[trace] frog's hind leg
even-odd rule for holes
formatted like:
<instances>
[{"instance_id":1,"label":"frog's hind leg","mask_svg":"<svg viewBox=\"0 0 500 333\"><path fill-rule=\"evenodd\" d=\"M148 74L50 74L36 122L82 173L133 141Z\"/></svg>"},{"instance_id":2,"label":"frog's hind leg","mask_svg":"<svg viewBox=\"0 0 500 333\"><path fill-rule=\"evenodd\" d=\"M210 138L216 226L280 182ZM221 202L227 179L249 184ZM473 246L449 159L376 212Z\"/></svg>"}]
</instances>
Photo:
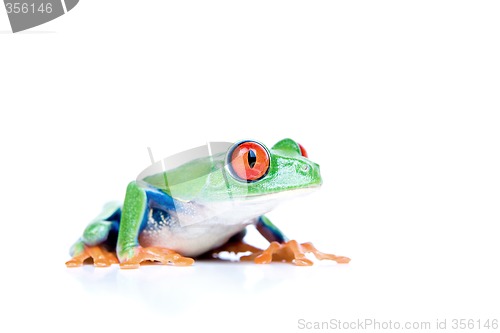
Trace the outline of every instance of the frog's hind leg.
<instances>
[{"instance_id":1,"label":"frog's hind leg","mask_svg":"<svg viewBox=\"0 0 500 333\"><path fill-rule=\"evenodd\" d=\"M121 208L119 204L115 203L109 203L104 207L103 212L86 227L81 238L74 244L70 250L70 254L73 258L66 263L66 267L80 267L87 259L92 259L96 267L106 267L119 262L113 250L115 248L121 213Z\"/></svg>"},{"instance_id":2,"label":"frog's hind leg","mask_svg":"<svg viewBox=\"0 0 500 333\"><path fill-rule=\"evenodd\" d=\"M66 267L78 267L83 265L86 260L91 258L94 262L94 266L99 267L107 267L113 264L117 264L118 260L115 253L107 251L107 249L103 246L89 246L83 245L83 249L76 255L70 260L66 262Z\"/></svg>"}]
</instances>

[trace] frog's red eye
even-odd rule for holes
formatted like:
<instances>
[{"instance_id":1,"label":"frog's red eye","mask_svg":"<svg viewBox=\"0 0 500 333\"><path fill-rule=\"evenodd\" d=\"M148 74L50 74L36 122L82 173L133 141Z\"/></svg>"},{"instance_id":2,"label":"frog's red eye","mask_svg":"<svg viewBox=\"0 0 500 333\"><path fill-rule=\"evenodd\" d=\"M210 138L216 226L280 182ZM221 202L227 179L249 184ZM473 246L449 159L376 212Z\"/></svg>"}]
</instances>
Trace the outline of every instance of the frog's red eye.
<instances>
[{"instance_id":1,"label":"frog's red eye","mask_svg":"<svg viewBox=\"0 0 500 333\"><path fill-rule=\"evenodd\" d=\"M306 149L300 144L298 144L299 148L300 148L301 154L302 156L307 158L308 156Z\"/></svg>"},{"instance_id":2,"label":"frog's red eye","mask_svg":"<svg viewBox=\"0 0 500 333\"><path fill-rule=\"evenodd\" d=\"M252 141L245 141L236 145L229 153L229 168L234 177L244 181L251 182L256 181L264 177L268 172L270 164L270 158L267 149L259 143Z\"/></svg>"}]
</instances>

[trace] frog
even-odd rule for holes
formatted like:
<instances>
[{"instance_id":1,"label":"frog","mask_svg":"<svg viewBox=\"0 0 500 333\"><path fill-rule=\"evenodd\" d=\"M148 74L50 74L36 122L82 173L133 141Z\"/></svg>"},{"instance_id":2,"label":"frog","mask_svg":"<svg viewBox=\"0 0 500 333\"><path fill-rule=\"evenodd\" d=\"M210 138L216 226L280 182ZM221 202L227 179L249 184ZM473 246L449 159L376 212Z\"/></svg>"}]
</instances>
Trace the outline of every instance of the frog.
<instances>
[{"instance_id":1,"label":"frog","mask_svg":"<svg viewBox=\"0 0 500 333\"><path fill-rule=\"evenodd\" d=\"M71 259L65 263L67 267L78 267L90 261L97 267L106 267L116 264L125 269L132 269L148 263L179 266L190 266L199 258L220 258L223 252L243 254L238 261L252 261L257 264L268 264L272 262L283 262L301 266L312 266L314 257L319 260L330 260L340 264L349 263L350 258L322 252L309 242L301 243L287 237L266 215L284 201L318 190L323 182L318 164L309 159L306 148L288 137L279 141L270 148L257 140L241 140L216 153L194 158L168 170L162 170L136 179L128 184L123 204L116 202L107 203L100 214L88 224L82 235L70 249ZM267 248L261 249L246 242L244 238L249 227L254 227L269 243Z\"/></svg>"}]
</instances>

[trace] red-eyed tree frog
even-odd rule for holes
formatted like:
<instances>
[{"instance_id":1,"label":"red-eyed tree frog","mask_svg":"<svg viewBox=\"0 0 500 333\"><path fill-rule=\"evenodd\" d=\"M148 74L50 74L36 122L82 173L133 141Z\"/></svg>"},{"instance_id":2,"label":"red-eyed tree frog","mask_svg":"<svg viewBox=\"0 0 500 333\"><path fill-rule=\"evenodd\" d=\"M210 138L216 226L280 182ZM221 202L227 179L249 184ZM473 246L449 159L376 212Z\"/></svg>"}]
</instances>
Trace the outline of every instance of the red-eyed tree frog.
<instances>
[{"instance_id":1,"label":"red-eyed tree frog","mask_svg":"<svg viewBox=\"0 0 500 333\"><path fill-rule=\"evenodd\" d=\"M252 254L240 258L262 264L274 261L282 261L304 266L313 265L312 261L306 257L305 253L313 253L317 259L333 260L339 263L349 263L349 258L319 252L311 243L300 243L289 239L264 215L272 210L285 199L318 189L322 183L319 165L311 161L303 147L292 139L283 139L269 149L261 142L250 140L240 141L220 151L186 161L170 169L141 177L128 185L123 206L116 203L108 203L101 214L88 225L80 239L72 246L70 253L73 258L65 264L69 267L81 266L85 260L92 258L95 266L107 266L118 262L122 268L138 268L143 260L175 265L191 265L195 261L191 258L206 255L216 256L223 251L238 253L247 252ZM267 249L262 250L243 242L247 227L252 225L271 243Z\"/></svg>"}]
</instances>

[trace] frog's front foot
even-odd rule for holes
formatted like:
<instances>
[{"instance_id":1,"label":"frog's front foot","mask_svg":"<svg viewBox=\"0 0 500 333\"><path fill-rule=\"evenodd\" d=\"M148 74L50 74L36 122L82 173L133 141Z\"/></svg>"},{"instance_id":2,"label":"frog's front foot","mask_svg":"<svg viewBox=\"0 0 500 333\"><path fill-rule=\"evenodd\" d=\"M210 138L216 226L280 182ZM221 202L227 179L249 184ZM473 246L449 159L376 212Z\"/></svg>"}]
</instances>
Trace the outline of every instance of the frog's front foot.
<instances>
[{"instance_id":1,"label":"frog's front foot","mask_svg":"<svg viewBox=\"0 0 500 333\"><path fill-rule=\"evenodd\" d=\"M66 262L66 267L79 267L83 265L84 261L91 258L94 262L94 266L99 267L107 267L113 264L119 263L115 254L106 250L103 246L87 246L85 245L78 255L76 255L70 260Z\"/></svg>"},{"instance_id":2,"label":"frog's front foot","mask_svg":"<svg viewBox=\"0 0 500 333\"><path fill-rule=\"evenodd\" d=\"M179 266L187 266L191 265L195 262L192 258L184 257L174 251L166 248L156 247L136 247L134 250L134 254L129 258L124 260L120 263L120 267L124 269L130 269L139 268L141 263L144 261L150 261L159 262L162 264L169 264Z\"/></svg>"},{"instance_id":3,"label":"frog's front foot","mask_svg":"<svg viewBox=\"0 0 500 333\"><path fill-rule=\"evenodd\" d=\"M239 241L229 242L223 245L222 246L211 251L213 257L218 258L220 252L228 252L236 254L248 252L252 253L250 255L244 256L245 258L252 257L252 258L261 253L263 250L247 243L241 240Z\"/></svg>"},{"instance_id":4,"label":"frog's front foot","mask_svg":"<svg viewBox=\"0 0 500 333\"><path fill-rule=\"evenodd\" d=\"M254 260L255 263L260 264L266 264L274 261L289 262L299 266L310 266L314 263L305 256L306 253L313 253L317 259L322 260L326 259L335 261L338 263L348 263L351 259L321 252L314 247L312 243L307 243L299 244L295 239L284 243L272 242L266 250L259 254L253 254L246 257L242 257L242 260Z\"/></svg>"}]
</instances>

